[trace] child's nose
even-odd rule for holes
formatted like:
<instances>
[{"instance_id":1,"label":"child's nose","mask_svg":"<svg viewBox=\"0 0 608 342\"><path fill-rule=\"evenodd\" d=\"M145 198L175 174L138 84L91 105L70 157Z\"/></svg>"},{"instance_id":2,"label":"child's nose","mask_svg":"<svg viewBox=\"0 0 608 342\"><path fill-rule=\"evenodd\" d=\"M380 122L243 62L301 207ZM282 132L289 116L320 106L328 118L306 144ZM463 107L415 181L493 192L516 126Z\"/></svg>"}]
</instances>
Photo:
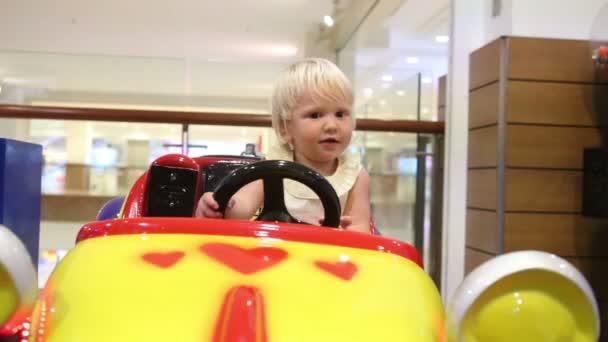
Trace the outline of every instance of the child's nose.
<instances>
[{"instance_id":1,"label":"child's nose","mask_svg":"<svg viewBox=\"0 0 608 342\"><path fill-rule=\"evenodd\" d=\"M338 126L337 119L332 115L328 115L325 117L324 124L324 129L327 130L336 130Z\"/></svg>"}]
</instances>

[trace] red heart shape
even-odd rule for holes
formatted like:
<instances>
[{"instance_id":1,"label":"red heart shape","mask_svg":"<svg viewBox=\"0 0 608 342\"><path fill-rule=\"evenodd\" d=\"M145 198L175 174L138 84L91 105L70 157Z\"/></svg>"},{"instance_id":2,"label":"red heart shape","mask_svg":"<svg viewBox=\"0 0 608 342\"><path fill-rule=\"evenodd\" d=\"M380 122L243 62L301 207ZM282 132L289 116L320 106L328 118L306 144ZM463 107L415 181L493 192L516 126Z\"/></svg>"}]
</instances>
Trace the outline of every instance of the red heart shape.
<instances>
[{"instance_id":1,"label":"red heart shape","mask_svg":"<svg viewBox=\"0 0 608 342\"><path fill-rule=\"evenodd\" d=\"M249 249L245 249L235 245L220 243L207 243L199 247L201 251L217 261L243 274L249 275L273 266L280 262L288 256L288 253L282 249L274 247L258 247Z\"/></svg>"},{"instance_id":2,"label":"red heart shape","mask_svg":"<svg viewBox=\"0 0 608 342\"><path fill-rule=\"evenodd\" d=\"M174 251L172 252L165 252L167 253L159 252L153 252L147 253L142 255L141 258L145 261L161 268L168 268L172 266L184 257L185 253L180 251Z\"/></svg>"},{"instance_id":3,"label":"red heart shape","mask_svg":"<svg viewBox=\"0 0 608 342\"><path fill-rule=\"evenodd\" d=\"M347 281L351 280L358 270L357 265L349 261L343 262L338 262L332 263L324 261L315 261L315 265L321 269L342 279Z\"/></svg>"}]
</instances>

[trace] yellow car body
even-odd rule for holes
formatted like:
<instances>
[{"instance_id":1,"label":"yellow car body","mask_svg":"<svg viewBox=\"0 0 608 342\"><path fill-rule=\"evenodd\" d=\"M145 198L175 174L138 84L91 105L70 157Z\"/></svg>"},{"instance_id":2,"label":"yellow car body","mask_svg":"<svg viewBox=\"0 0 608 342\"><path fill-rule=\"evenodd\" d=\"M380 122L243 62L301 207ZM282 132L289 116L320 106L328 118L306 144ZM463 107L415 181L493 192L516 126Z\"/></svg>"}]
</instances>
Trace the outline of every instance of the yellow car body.
<instances>
[{"instance_id":1,"label":"yellow car body","mask_svg":"<svg viewBox=\"0 0 608 342\"><path fill-rule=\"evenodd\" d=\"M145 219L98 222L83 228L97 236L83 238L67 255L52 274L37 303L32 321L31 341L85 341L89 342L124 341L391 341L434 342L443 341L443 308L435 285L417 263L389 250L403 243L371 235L306 226L229 220ZM380 247L373 249L352 247L352 243L341 244L341 241L374 241ZM276 236L280 232L292 234L285 240ZM316 243L311 241L320 235L325 236ZM180 225L191 227L184 230Z\"/></svg>"}]
</instances>

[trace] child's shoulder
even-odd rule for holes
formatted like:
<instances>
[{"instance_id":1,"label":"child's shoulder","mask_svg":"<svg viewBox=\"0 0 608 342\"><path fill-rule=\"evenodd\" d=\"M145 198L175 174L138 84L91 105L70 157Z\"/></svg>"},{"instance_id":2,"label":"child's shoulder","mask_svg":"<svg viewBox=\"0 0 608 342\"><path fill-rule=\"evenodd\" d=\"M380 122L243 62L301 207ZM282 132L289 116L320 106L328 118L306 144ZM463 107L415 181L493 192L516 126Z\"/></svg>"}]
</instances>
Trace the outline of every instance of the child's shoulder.
<instances>
[{"instance_id":1,"label":"child's shoulder","mask_svg":"<svg viewBox=\"0 0 608 342\"><path fill-rule=\"evenodd\" d=\"M338 167L333 175L327 177L329 181L334 187L339 196L350 191L354 185L359 175L363 168L361 162L361 156L358 154L352 154L348 153L339 157Z\"/></svg>"}]
</instances>

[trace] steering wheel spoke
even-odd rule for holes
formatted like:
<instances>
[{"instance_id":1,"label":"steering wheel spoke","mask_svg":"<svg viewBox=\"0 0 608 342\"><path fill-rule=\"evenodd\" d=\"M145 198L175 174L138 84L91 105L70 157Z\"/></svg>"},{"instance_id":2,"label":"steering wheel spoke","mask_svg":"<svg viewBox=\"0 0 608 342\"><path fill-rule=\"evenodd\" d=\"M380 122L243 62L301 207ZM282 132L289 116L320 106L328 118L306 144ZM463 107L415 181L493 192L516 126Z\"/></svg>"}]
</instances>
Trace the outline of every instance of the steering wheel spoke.
<instances>
[{"instance_id":1,"label":"steering wheel spoke","mask_svg":"<svg viewBox=\"0 0 608 342\"><path fill-rule=\"evenodd\" d=\"M322 175L307 167L293 162L273 160L267 160L254 163L235 170L222 180L215 191L214 196L219 205L219 210L224 213L229 200L240 188L249 183L259 179L263 179L264 195L264 206L257 219L261 221L277 221L293 223L303 223L292 216L285 207L283 180L287 178L300 182L308 187L319 196L324 208L324 226L339 227L339 222L341 210L338 197L331 185Z\"/></svg>"},{"instance_id":2,"label":"steering wheel spoke","mask_svg":"<svg viewBox=\"0 0 608 342\"><path fill-rule=\"evenodd\" d=\"M271 177L263 177L264 201L264 208L271 210L280 210L287 211L284 201L284 189L283 182L284 178Z\"/></svg>"}]
</instances>

